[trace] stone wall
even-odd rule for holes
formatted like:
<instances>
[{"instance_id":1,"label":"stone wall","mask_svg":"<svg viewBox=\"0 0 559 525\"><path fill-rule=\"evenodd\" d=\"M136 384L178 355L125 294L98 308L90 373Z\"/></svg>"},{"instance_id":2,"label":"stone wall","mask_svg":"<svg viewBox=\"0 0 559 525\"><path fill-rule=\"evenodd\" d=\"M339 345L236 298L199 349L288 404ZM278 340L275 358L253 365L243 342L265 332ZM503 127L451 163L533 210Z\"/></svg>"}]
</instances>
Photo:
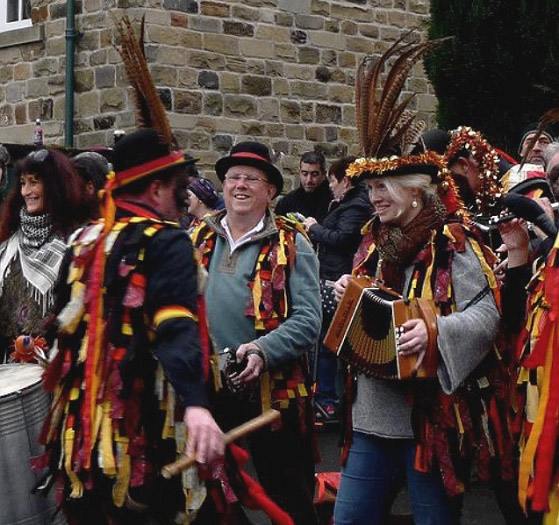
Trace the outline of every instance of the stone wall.
<instances>
[{"instance_id":1,"label":"stone wall","mask_svg":"<svg viewBox=\"0 0 559 525\"><path fill-rule=\"evenodd\" d=\"M425 26L429 9L429 0L246 0L242 1L150 0L76 0L76 25L81 34L76 51L75 146L111 145L114 128L132 129L135 123L132 101L119 56L114 47L115 33L112 17L126 12L135 22L146 15L146 52L153 76L169 114L180 145L199 159L202 168L208 175L215 160L227 152L234 143L249 138L266 142L278 153L283 153L280 162L286 176L296 174L299 154L320 147L330 159L347 153L358 153L354 123L354 77L357 64L364 55L380 53L408 28ZM40 41L0 49L0 141L31 142L34 118L42 117L46 143L63 143L65 107L65 28L66 2L61 0L32 0L33 23L43 25L44 35ZM415 103L420 115L432 122L436 102L421 65L416 65L408 82L408 89L418 93ZM293 176L285 188L290 190L295 180Z\"/></svg>"}]
</instances>

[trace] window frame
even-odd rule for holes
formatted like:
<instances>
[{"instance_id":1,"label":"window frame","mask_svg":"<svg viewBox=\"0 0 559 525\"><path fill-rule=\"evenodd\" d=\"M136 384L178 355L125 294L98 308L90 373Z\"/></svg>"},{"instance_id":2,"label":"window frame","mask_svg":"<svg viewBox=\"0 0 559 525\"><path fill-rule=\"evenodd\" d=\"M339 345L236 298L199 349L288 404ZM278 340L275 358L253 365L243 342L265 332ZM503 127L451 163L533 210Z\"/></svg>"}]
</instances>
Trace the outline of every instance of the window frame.
<instances>
[{"instance_id":1,"label":"window frame","mask_svg":"<svg viewBox=\"0 0 559 525\"><path fill-rule=\"evenodd\" d=\"M6 32L19 29L30 27L32 23L31 17L24 19L21 18L23 13L22 12L25 2L30 0L18 0L19 15L19 19L15 21L11 22L7 22L8 8L8 0L0 0L0 33Z\"/></svg>"}]
</instances>

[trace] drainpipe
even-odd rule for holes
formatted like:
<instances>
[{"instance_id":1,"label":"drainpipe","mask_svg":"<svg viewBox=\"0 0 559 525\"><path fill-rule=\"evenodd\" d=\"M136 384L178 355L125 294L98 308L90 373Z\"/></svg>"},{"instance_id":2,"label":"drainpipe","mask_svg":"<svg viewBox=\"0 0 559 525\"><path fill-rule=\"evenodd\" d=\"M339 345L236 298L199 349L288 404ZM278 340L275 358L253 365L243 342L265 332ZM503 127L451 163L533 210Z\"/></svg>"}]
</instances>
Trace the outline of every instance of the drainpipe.
<instances>
[{"instance_id":1,"label":"drainpipe","mask_svg":"<svg viewBox=\"0 0 559 525\"><path fill-rule=\"evenodd\" d=\"M67 0L66 21L66 29L65 33L66 43L66 58L65 93L65 147L73 147L74 139L74 93L75 81L74 76L75 54L75 44L78 34L75 27L75 0Z\"/></svg>"}]
</instances>

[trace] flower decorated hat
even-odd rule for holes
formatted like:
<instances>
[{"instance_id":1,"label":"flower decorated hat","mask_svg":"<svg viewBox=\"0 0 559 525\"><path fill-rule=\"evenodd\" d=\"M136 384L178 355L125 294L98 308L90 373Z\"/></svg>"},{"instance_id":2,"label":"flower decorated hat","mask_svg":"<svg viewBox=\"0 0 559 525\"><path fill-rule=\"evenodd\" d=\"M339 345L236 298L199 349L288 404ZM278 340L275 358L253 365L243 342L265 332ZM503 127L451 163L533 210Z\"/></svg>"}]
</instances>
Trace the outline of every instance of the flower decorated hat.
<instances>
[{"instance_id":1,"label":"flower decorated hat","mask_svg":"<svg viewBox=\"0 0 559 525\"><path fill-rule=\"evenodd\" d=\"M412 174L426 174L437 184L439 195L449 214L464 210L456 188L447 169L444 157L432 151L415 154L411 154L425 128L425 122L415 122L415 114L407 108L415 96L415 92L400 101L400 95L409 73L414 65L428 52L440 44L443 40L436 40L423 43L405 42L412 34L411 30L400 38L379 58L366 57L359 66L356 79L356 113L357 127L362 156L352 163L347 170L347 176L351 178L367 179L385 177L394 177ZM387 63L394 60L388 71L384 73Z\"/></svg>"}]
</instances>

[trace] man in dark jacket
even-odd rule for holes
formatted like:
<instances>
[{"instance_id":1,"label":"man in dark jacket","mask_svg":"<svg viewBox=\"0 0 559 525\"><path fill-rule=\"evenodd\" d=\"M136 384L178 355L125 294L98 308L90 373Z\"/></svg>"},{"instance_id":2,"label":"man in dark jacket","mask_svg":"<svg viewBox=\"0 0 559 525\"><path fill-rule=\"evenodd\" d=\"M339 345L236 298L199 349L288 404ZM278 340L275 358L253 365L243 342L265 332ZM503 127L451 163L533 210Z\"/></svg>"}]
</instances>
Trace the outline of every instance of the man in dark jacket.
<instances>
[{"instance_id":1,"label":"man in dark jacket","mask_svg":"<svg viewBox=\"0 0 559 525\"><path fill-rule=\"evenodd\" d=\"M303 223L313 243L318 246L318 254L320 266L320 279L323 313L321 341L325 335L332 319L336 304L333 298L333 283L344 274L351 273L353 257L362 239L361 230L363 226L372 216L372 208L366 187L346 176L346 170L356 157L344 157L331 164L328 176L329 185L334 199L331 203L329 212L321 224L313 217L307 217ZM318 418L335 419L341 388L336 388L337 357L320 344L319 360L316 366L318 386L316 393L316 413Z\"/></svg>"},{"instance_id":2,"label":"man in dark jacket","mask_svg":"<svg viewBox=\"0 0 559 525\"><path fill-rule=\"evenodd\" d=\"M289 213L298 213L306 217L314 217L320 224L326 215L332 198L327 178L326 161L324 155L319 152L310 151L303 154L300 161L300 187L284 196L277 204L274 211L278 215L286 215Z\"/></svg>"},{"instance_id":3,"label":"man in dark jacket","mask_svg":"<svg viewBox=\"0 0 559 525\"><path fill-rule=\"evenodd\" d=\"M160 142L158 132L144 128L121 139L116 145L113 159L115 172L106 184L103 217L74 234L60 280L57 337L59 351L46 373L45 383L57 387L53 408L44 428L51 472L61 480L62 505L71 523L95 524L144 522L149 516L157 522L172 522L185 511L185 494L179 478L166 482L157 474L163 465L174 460L177 451L186 440L186 453L195 456L199 464L209 464L224 453L223 435L209 411L197 317L197 267L188 235L176 223L186 187L185 160L183 154Z\"/></svg>"}]
</instances>

